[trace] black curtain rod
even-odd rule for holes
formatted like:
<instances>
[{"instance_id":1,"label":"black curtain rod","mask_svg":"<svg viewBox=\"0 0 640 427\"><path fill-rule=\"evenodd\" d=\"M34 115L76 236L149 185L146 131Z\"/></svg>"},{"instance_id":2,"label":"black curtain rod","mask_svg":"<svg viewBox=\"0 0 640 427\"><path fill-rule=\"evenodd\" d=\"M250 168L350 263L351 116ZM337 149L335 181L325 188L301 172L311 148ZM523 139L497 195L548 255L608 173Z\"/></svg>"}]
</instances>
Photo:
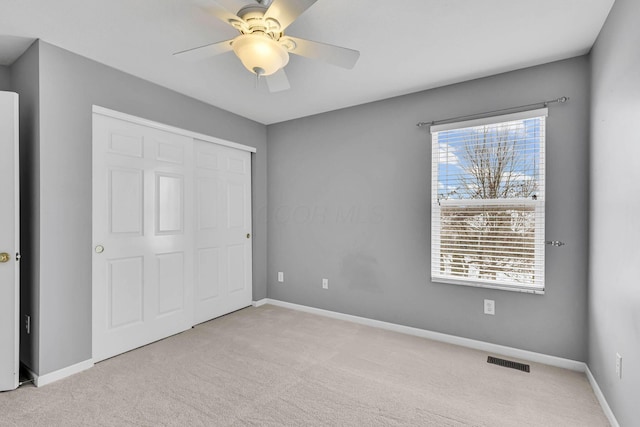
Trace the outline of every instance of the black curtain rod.
<instances>
[{"instance_id":1,"label":"black curtain rod","mask_svg":"<svg viewBox=\"0 0 640 427\"><path fill-rule=\"evenodd\" d=\"M546 107L550 104L555 103L564 103L568 101L569 97L564 96L553 100L544 101L532 104L525 105L503 109L469 115L460 116L446 119L437 120L429 122L420 122L415 126L421 127L454 122L464 119L471 119L487 117L496 113L502 113L515 110L525 110L534 107Z\"/></svg>"}]
</instances>

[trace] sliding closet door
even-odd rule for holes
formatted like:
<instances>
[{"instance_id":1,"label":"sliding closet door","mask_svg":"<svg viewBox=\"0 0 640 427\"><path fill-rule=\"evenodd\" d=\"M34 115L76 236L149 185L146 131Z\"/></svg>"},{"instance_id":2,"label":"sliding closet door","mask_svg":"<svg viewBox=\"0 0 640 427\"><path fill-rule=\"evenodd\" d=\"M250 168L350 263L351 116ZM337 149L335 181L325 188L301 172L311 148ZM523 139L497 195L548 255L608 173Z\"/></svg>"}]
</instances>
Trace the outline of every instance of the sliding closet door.
<instances>
[{"instance_id":1,"label":"sliding closet door","mask_svg":"<svg viewBox=\"0 0 640 427\"><path fill-rule=\"evenodd\" d=\"M251 175L251 153L238 144L198 140L189 132L104 109L94 106L93 130L93 358L96 362L185 330L196 324L251 305L252 297Z\"/></svg>"},{"instance_id":2,"label":"sliding closet door","mask_svg":"<svg viewBox=\"0 0 640 427\"><path fill-rule=\"evenodd\" d=\"M192 177L193 143L191 138L94 113L93 137L93 358L96 362L190 328L193 324L193 260L194 246Z\"/></svg>"},{"instance_id":3,"label":"sliding closet door","mask_svg":"<svg viewBox=\"0 0 640 427\"><path fill-rule=\"evenodd\" d=\"M196 196L196 223L195 322L200 323L250 305L252 300L251 173L251 156L249 152L230 148L196 140L194 148L195 156Z\"/></svg>"}]
</instances>

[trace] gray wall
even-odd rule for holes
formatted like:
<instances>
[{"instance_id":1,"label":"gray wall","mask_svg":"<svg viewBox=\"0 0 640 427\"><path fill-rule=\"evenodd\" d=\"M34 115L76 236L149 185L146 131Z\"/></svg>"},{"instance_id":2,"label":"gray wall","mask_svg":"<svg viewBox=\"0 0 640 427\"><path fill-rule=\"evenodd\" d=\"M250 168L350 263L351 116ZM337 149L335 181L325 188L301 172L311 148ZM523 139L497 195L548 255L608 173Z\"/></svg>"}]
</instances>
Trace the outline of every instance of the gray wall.
<instances>
[{"instance_id":1,"label":"gray wall","mask_svg":"<svg viewBox=\"0 0 640 427\"><path fill-rule=\"evenodd\" d=\"M587 246L589 99L589 58L581 57L269 126L268 131L268 189L269 195L268 294L270 298L416 327L582 361L587 359ZM564 241L568 246L547 248L546 292L543 296L434 283L430 282L430 138L427 130L416 128L416 122L475 113L526 104L562 96L572 97L568 104L551 106L548 122L546 238ZM483 298L496 300L496 316L483 315ZM329 290L321 289L321 278L329 278ZM278 271L285 272L285 284L276 281Z\"/></svg>"},{"instance_id":2,"label":"gray wall","mask_svg":"<svg viewBox=\"0 0 640 427\"><path fill-rule=\"evenodd\" d=\"M22 257L20 263L21 285L20 297L21 325L24 325L24 315L31 315L31 334L27 335L24 326L20 331L20 361L35 372L39 372L39 339L40 331L38 327L40 306L39 291L39 250L40 221L39 200L40 175L39 170L40 115L39 102L39 45L35 43L10 67L10 78L13 91L19 93L20 135L20 201L21 219L20 241Z\"/></svg>"},{"instance_id":3,"label":"gray wall","mask_svg":"<svg viewBox=\"0 0 640 427\"><path fill-rule=\"evenodd\" d=\"M92 253L91 144L91 114L93 104L164 123L256 147L259 151L254 157L254 205L258 212L266 206L266 126L205 104L43 42L39 42L40 92L40 195L39 199L40 223L40 263L36 266L40 276L39 362L38 373L42 375L91 358L91 257ZM266 295L266 222L257 218L254 227L254 298L260 299Z\"/></svg>"},{"instance_id":4,"label":"gray wall","mask_svg":"<svg viewBox=\"0 0 640 427\"><path fill-rule=\"evenodd\" d=\"M617 0L592 51L591 203L590 210L591 221L589 323L589 366L620 424L624 426L638 425L640 414L638 399L640 392L640 291L638 268L640 257L640 143L638 124L640 117L640 28L636 22L640 12L640 3L636 0ZM615 373L615 356L617 351L623 358L623 377L618 379Z\"/></svg>"},{"instance_id":5,"label":"gray wall","mask_svg":"<svg viewBox=\"0 0 640 427\"><path fill-rule=\"evenodd\" d=\"M10 91L11 89L10 76L10 68L5 66L0 66L0 90L5 91Z\"/></svg>"}]
</instances>

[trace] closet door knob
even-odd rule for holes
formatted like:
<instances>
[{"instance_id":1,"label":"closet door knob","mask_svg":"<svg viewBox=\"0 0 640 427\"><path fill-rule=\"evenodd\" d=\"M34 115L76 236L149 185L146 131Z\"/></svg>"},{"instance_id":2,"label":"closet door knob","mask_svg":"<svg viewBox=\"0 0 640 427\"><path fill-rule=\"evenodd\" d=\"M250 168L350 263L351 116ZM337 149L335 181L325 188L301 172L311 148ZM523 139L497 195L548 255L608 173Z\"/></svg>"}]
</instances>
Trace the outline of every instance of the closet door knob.
<instances>
[{"instance_id":1,"label":"closet door knob","mask_svg":"<svg viewBox=\"0 0 640 427\"><path fill-rule=\"evenodd\" d=\"M0 263L5 263L9 261L10 260L10 256L8 253L4 252L2 253L0 253Z\"/></svg>"},{"instance_id":2,"label":"closet door knob","mask_svg":"<svg viewBox=\"0 0 640 427\"><path fill-rule=\"evenodd\" d=\"M103 253L104 251L104 247L101 245L97 245L95 248L95 252L99 254Z\"/></svg>"}]
</instances>

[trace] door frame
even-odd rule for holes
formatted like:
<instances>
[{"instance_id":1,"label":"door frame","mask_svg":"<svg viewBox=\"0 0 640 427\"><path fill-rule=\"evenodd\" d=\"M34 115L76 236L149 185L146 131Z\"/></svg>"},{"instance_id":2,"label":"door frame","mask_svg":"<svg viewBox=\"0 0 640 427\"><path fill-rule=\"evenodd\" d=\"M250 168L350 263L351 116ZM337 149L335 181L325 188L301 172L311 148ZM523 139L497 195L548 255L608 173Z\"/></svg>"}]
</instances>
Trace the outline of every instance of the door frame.
<instances>
[{"instance_id":1,"label":"door frame","mask_svg":"<svg viewBox=\"0 0 640 427\"><path fill-rule=\"evenodd\" d=\"M157 122L120 112L96 105L92 106L92 113L126 121L136 124L192 138L201 140L219 145L246 151L253 153L257 152L257 148L210 136Z\"/></svg>"}]
</instances>

